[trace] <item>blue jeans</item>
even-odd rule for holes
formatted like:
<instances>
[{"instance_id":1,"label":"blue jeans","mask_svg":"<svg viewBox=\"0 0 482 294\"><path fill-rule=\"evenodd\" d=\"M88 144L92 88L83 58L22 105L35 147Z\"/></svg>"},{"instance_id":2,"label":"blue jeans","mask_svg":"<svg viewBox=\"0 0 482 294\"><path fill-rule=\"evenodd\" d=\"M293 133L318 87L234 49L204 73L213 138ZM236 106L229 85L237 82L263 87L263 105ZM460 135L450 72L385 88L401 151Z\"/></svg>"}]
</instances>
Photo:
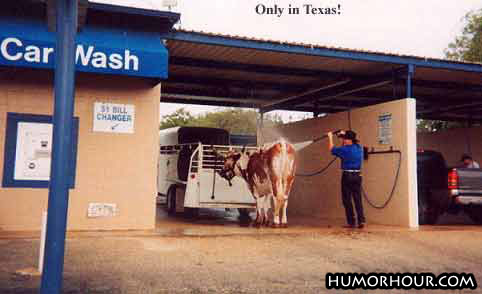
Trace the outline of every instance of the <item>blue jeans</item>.
<instances>
[{"instance_id":1,"label":"blue jeans","mask_svg":"<svg viewBox=\"0 0 482 294\"><path fill-rule=\"evenodd\" d=\"M360 173L347 172L343 172L342 179L342 199L345 210L347 222L350 225L355 225L355 219L352 201L352 197L355 205L357 216L358 224L365 223L365 219L362 202L361 195L361 188L362 178Z\"/></svg>"}]
</instances>

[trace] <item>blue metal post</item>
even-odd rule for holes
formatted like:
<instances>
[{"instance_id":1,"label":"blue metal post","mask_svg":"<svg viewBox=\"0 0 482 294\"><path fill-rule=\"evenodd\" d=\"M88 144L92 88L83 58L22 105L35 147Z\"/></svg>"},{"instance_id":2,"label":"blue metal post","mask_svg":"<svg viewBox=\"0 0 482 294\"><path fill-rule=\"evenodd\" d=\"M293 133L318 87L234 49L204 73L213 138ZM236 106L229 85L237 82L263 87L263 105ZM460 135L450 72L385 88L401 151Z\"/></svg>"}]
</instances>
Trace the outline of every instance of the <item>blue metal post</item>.
<instances>
[{"instance_id":1,"label":"blue metal post","mask_svg":"<svg viewBox=\"0 0 482 294\"><path fill-rule=\"evenodd\" d=\"M414 98L413 95L413 90L412 79L415 73L415 67L413 64L409 64L408 66L407 77L407 85L406 98Z\"/></svg>"},{"instance_id":2,"label":"blue metal post","mask_svg":"<svg viewBox=\"0 0 482 294\"><path fill-rule=\"evenodd\" d=\"M48 209L47 232L45 248L45 258L41 286L41 294L54 294L61 293L63 276L65 240L68 205L69 181L69 165L72 147L72 135L75 77L75 38L77 30L78 8L78 0L56 0L56 27L57 35L55 53L55 95L53 125L53 146L48 203Z\"/></svg>"}]
</instances>

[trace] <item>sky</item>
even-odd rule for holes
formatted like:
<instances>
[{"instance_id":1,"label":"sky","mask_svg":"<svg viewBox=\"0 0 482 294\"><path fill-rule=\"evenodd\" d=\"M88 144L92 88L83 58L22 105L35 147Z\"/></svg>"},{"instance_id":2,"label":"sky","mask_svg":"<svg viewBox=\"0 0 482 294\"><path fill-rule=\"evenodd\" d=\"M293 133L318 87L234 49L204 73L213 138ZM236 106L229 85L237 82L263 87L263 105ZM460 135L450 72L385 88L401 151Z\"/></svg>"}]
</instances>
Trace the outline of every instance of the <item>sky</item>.
<instances>
[{"instance_id":1,"label":"sky","mask_svg":"<svg viewBox=\"0 0 482 294\"><path fill-rule=\"evenodd\" d=\"M177 27L185 29L286 41L310 43L321 45L427 57L444 58L444 48L462 31L464 15L471 10L482 8L482 0L335 0L268 0L177 0L177 6L171 10L181 13L181 22ZM161 0L93 0L98 2L151 9L166 10ZM333 15L319 14L306 14L304 3L321 8L334 7L337 13ZM161 103L161 115L171 113L183 105ZM188 109L193 113L199 113L220 109L219 107L193 106L189 105ZM285 9L281 16L261 13L264 9L276 7ZM285 120L306 116L306 114L280 112ZM300 8L300 14L287 14L289 5Z\"/></svg>"}]
</instances>

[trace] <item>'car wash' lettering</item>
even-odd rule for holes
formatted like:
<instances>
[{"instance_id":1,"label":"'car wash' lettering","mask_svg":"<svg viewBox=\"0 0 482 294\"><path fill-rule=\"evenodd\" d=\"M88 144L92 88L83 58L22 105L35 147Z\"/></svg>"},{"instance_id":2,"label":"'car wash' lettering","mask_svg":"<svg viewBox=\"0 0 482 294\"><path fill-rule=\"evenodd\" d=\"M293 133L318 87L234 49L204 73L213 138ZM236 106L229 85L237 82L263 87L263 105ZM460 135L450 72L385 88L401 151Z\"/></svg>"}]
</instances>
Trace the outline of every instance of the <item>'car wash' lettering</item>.
<instances>
[{"instance_id":1,"label":"'car wash' lettering","mask_svg":"<svg viewBox=\"0 0 482 294\"><path fill-rule=\"evenodd\" d=\"M130 70L139 71L139 58L128 50L124 50L124 54L115 53L109 54L100 51L96 51L95 47L91 45L87 46L79 44L76 49L76 63L86 67L91 66L95 68L109 68L115 70ZM55 48L49 47L43 47L43 48L33 45L29 45L25 46L23 42L19 39L14 37L9 37L2 40L0 44L0 53L3 58L10 61L18 61L23 60L30 63L41 63L48 64Z\"/></svg>"}]
</instances>

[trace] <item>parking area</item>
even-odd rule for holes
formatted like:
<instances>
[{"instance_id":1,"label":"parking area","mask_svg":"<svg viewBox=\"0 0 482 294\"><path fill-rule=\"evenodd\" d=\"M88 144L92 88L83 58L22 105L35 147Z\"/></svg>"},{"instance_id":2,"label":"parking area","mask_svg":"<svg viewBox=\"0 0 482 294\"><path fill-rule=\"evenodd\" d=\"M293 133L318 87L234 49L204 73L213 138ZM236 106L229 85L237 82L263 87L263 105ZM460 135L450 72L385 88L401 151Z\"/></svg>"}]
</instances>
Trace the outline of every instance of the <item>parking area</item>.
<instances>
[{"instance_id":1,"label":"parking area","mask_svg":"<svg viewBox=\"0 0 482 294\"><path fill-rule=\"evenodd\" d=\"M178 218L165 217L164 208L158 207L158 229L151 231L69 232L65 260L64 293L325 293L325 273L330 272L464 272L473 273L478 281L482 281L482 227L468 224L457 224L433 226L423 226L417 231L396 227L370 225L365 230L347 230L320 220L295 218L288 229L258 228L240 227L235 212L211 211L202 211L199 219L195 221ZM0 293L36 293L40 282L39 277L26 277L14 274L17 270L36 265L38 246L39 242L34 233L24 233L8 234L0 232Z\"/></svg>"}]
</instances>

